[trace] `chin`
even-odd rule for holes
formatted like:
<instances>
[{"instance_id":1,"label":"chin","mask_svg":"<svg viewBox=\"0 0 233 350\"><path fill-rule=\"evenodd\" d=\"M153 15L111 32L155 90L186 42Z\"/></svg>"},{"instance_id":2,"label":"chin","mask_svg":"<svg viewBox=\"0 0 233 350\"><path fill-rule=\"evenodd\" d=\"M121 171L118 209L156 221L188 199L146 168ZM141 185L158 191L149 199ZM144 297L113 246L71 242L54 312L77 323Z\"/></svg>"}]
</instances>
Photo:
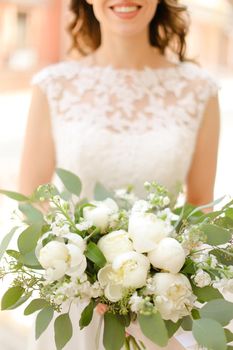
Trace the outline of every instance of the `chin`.
<instances>
[{"instance_id":1,"label":"chin","mask_svg":"<svg viewBox=\"0 0 233 350\"><path fill-rule=\"evenodd\" d=\"M137 36L144 32L148 28L142 28L142 29L135 26L134 27L130 26L124 26L120 27L115 27L110 29L111 32L115 35L119 35L119 37L127 37L125 38L133 37Z\"/></svg>"}]
</instances>

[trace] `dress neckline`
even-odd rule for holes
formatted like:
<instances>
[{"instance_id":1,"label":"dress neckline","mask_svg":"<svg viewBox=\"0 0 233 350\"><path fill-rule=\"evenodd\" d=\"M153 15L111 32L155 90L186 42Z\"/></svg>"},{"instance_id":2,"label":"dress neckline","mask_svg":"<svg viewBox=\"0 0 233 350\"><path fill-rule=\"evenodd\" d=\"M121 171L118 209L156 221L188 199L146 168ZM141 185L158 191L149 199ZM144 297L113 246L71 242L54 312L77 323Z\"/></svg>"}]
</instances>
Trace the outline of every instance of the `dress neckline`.
<instances>
[{"instance_id":1,"label":"dress neckline","mask_svg":"<svg viewBox=\"0 0 233 350\"><path fill-rule=\"evenodd\" d=\"M70 60L67 62L71 62L77 65L81 68L89 71L106 72L111 72L119 74L121 73L124 74L141 74L145 72L161 73L164 72L164 73L178 70L186 63L184 62L174 63L170 61L172 65L167 67L151 67L147 65L145 65L141 68L140 69L134 68L119 68L115 67L111 64L110 64L103 66L96 64L91 63L91 64L84 62L84 60Z\"/></svg>"}]
</instances>

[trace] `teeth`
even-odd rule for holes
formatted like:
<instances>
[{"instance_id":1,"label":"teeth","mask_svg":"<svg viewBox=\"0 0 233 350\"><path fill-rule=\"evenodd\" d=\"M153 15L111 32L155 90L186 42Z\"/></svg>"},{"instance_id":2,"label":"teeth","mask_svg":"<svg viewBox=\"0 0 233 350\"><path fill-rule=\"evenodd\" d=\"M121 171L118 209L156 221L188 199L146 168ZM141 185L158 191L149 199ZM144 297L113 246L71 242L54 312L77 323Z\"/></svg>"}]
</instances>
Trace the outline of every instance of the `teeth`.
<instances>
[{"instance_id":1,"label":"teeth","mask_svg":"<svg viewBox=\"0 0 233 350\"><path fill-rule=\"evenodd\" d=\"M115 12L126 13L133 12L138 10L138 6L124 6L120 7L115 7L113 8Z\"/></svg>"}]
</instances>

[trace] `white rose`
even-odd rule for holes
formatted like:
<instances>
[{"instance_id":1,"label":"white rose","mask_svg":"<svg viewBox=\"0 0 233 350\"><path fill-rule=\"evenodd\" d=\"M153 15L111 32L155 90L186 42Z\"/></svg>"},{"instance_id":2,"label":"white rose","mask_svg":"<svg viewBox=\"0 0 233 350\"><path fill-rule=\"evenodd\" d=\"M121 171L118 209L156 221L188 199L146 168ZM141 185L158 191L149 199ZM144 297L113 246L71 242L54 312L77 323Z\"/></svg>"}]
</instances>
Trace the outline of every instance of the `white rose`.
<instances>
[{"instance_id":1,"label":"white rose","mask_svg":"<svg viewBox=\"0 0 233 350\"><path fill-rule=\"evenodd\" d=\"M150 261L154 268L157 268L165 270L172 273L178 273L181 269L184 264L185 260L185 252L180 243L175 239L170 237L166 237L159 242L155 249L148 253L148 257Z\"/></svg>"},{"instance_id":2,"label":"white rose","mask_svg":"<svg viewBox=\"0 0 233 350\"><path fill-rule=\"evenodd\" d=\"M210 275L206 272L201 269L200 270L199 269L194 277L194 281L197 286L201 288L202 288L211 284L211 280L212 282Z\"/></svg>"},{"instance_id":3,"label":"white rose","mask_svg":"<svg viewBox=\"0 0 233 350\"><path fill-rule=\"evenodd\" d=\"M101 229L102 232L105 231L111 221L111 216L117 213L119 209L118 206L114 200L110 198L108 198L103 201L94 201L90 203L96 206L94 207L85 207L83 211L83 213L84 219L88 221L93 223L93 225Z\"/></svg>"},{"instance_id":4,"label":"white rose","mask_svg":"<svg viewBox=\"0 0 233 350\"><path fill-rule=\"evenodd\" d=\"M178 273L179 274L163 273L158 273L153 276L153 282L155 289L155 294L154 301L156 306L161 314L162 318L166 320L171 320L175 323L181 318L185 316L189 315L194 305L196 298L192 291L191 285L188 279L185 275Z\"/></svg>"},{"instance_id":5,"label":"white rose","mask_svg":"<svg viewBox=\"0 0 233 350\"><path fill-rule=\"evenodd\" d=\"M127 232L123 230L117 230L119 231L114 231L102 237L98 242L98 246L104 255L107 261L111 263L117 256L123 253L128 252L133 250L133 245L128 236Z\"/></svg>"},{"instance_id":6,"label":"white rose","mask_svg":"<svg viewBox=\"0 0 233 350\"><path fill-rule=\"evenodd\" d=\"M156 247L158 242L170 234L173 228L170 224L160 219L155 215L151 213L135 213L130 216L129 221L128 231L132 239L134 248L137 252L141 253L145 253L151 251Z\"/></svg>"},{"instance_id":7,"label":"white rose","mask_svg":"<svg viewBox=\"0 0 233 350\"><path fill-rule=\"evenodd\" d=\"M139 288L143 287L146 283L148 273L150 266L149 260L142 254L134 252L129 252L121 255L114 259L112 265L107 265L99 271L98 275L98 279L101 285L104 289L104 294L110 301L115 302L119 300L123 297L124 288Z\"/></svg>"},{"instance_id":8,"label":"white rose","mask_svg":"<svg viewBox=\"0 0 233 350\"><path fill-rule=\"evenodd\" d=\"M46 271L46 277L47 281L51 282L62 278L65 274L70 275L75 275L80 276L85 270L87 265L85 256L84 256L82 251L77 245L70 243L66 244L62 242L52 241L47 244L40 250L38 259L41 265Z\"/></svg>"}]
</instances>

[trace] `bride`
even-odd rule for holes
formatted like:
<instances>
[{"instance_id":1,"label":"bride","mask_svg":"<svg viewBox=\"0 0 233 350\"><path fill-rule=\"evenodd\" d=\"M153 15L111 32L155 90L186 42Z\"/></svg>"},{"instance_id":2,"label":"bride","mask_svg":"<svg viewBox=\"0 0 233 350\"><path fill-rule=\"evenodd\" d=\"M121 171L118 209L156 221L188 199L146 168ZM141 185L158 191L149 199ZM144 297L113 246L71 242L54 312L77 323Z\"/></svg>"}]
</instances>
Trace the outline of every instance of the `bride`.
<instances>
[{"instance_id":1,"label":"bride","mask_svg":"<svg viewBox=\"0 0 233 350\"><path fill-rule=\"evenodd\" d=\"M196 206L212 201L215 177L219 130L219 110L217 94L218 88L214 80L204 69L186 59L185 41L188 28L187 10L175 0L73 0L70 7L74 14L74 19L69 28L73 41L73 48L83 55L82 59L65 61L46 67L33 77L33 91L20 170L20 191L29 194L40 184L52 181L55 167L62 167L76 173L80 176L84 186L82 195L91 198L97 180L109 188L119 188L129 184L134 185L137 195L143 195L142 183L155 180L175 191L177 184L182 183L186 188L186 200ZM73 308L74 337L64 349L69 350L95 350L95 334L104 306L99 306L95 313L92 325L80 332L78 325L78 320L83 305ZM31 341L30 350L51 350L55 349L51 326L37 342ZM178 350L190 348L187 341L183 346L174 336L166 349ZM136 324L128 330L138 337L142 337ZM146 349L157 350L157 346L147 341ZM171 51L176 60L167 58Z\"/></svg>"}]
</instances>

